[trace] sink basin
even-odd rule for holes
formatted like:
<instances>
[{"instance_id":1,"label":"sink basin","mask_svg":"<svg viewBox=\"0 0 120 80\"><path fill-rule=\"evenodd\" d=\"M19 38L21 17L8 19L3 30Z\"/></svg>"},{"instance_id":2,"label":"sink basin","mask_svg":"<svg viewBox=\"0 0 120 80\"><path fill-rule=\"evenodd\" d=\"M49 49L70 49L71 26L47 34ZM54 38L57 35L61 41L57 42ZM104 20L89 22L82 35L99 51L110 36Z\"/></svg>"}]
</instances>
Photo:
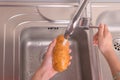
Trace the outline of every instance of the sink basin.
<instances>
[{"instance_id":1,"label":"sink basin","mask_svg":"<svg viewBox=\"0 0 120 80\"><path fill-rule=\"evenodd\" d=\"M38 27L30 28L23 30L21 35L20 40L21 50L20 48L21 53L20 53L22 57L21 58L21 64L22 64L21 68L22 76L21 80L30 80L31 77L40 65L44 57L44 55L48 47L48 46L52 40L60 34L63 34L66 28L67 27L55 27L49 26L51 27ZM87 79L92 80L90 65L89 51L88 44L88 40L87 33L84 31L78 28L77 28L74 33L71 37L70 41L71 45L70 47L72 50L71 56L73 57L70 67L65 71L54 76L51 80L89 80Z\"/></svg>"},{"instance_id":2,"label":"sink basin","mask_svg":"<svg viewBox=\"0 0 120 80\"><path fill-rule=\"evenodd\" d=\"M68 24L69 24L69 21L75 12L76 9L78 5L77 3L63 3L59 4L53 3L24 3L12 2L8 3L2 2L4 3L0 3L0 10L2 11L0 14L1 19L0 20L0 49L0 80L30 80L32 76L36 70L41 64L45 54L47 47L53 39L57 37L59 34L63 34L66 29ZM98 64L98 58L95 53L92 42L93 32L90 28L90 30L83 30L78 27L80 26L77 26L75 31L71 37L70 40L72 52L71 55L73 58L70 67L65 71L54 76L51 80L100 80L99 75L98 67L97 62ZM63 14L59 13L63 12Z\"/></svg>"},{"instance_id":3,"label":"sink basin","mask_svg":"<svg viewBox=\"0 0 120 80\"><path fill-rule=\"evenodd\" d=\"M116 54L120 60L120 47L119 49L120 41L120 14L119 16L120 12L120 5L119 5L120 3L94 3L92 6L92 15L95 15L93 16L92 17L93 20L92 21L94 25L99 25L97 24L103 23L107 24L110 31L112 35L113 39L113 47L116 53ZM98 68L102 71L100 71L102 78L102 80L113 80L112 74L111 73L110 68L106 60L98 49L96 49L97 53L100 53L98 54L99 58L99 63L100 67ZM94 29L94 33L96 33L96 31L98 30Z\"/></svg>"}]
</instances>

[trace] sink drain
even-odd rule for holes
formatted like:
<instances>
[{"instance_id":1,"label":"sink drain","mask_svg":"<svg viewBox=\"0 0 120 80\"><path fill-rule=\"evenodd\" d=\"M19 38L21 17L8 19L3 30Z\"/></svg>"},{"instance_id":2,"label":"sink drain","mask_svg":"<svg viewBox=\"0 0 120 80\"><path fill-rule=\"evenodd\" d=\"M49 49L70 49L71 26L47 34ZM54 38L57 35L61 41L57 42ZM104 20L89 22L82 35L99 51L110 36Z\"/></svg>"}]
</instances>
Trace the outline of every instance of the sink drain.
<instances>
[{"instance_id":1,"label":"sink drain","mask_svg":"<svg viewBox=\"0 0 120 80\"><path fill-rule=\"evenodd\" d=\"M120 39L114 39L113 41L114 47L117 52L120 52Z\"/></svg>"}]
</instances>

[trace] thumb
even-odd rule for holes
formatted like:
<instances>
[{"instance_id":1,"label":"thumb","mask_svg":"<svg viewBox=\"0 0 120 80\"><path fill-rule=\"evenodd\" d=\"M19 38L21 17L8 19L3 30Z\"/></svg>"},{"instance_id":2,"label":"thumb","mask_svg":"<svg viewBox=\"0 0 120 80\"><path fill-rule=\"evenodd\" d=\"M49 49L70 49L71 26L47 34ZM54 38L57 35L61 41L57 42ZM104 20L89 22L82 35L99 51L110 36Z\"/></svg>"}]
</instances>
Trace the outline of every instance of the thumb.
<instances>
[{"instance_id":1,"label":"thumb","mask_svg":"<svg viewBox=\"0 0 120 80\"><path fill-rule=\"evenodd\" d=\"M98 44L98 32L94 35L93 40L93 44L96 45Z\"/></svg>"},{"instance_id":2,"label":"thumb","mask_svg":"<svg viewBox=\"0 0 120 80\"><path fill-rule=\"evenodd\" d=\"M56 39L54 39L49 46L47 52L47 54L51 54L56 44Z\"/></svg>"}]
</instances>

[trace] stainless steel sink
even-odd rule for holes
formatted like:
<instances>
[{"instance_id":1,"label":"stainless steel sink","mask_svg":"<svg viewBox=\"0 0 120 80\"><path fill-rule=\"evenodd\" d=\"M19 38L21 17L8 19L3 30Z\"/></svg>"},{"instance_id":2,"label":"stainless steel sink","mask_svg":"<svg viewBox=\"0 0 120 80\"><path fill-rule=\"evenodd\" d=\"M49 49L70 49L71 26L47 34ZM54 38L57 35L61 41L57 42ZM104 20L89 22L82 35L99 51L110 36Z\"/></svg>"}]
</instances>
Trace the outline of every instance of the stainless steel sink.
<instances>
[{"instance_id":1,"label":"stainless steel sink","mask_svg":"<svg viewBox=\"0 0 120 80\"><path fill-rule=\"evenodd\" d=\"M61 4L51 3L20 3L14 2L9 3L1 2L0 5L0 10L2 11L0 14L1 19L0 20L0 40L1 38L0 45L0 80L30 80L30 79L36 70L41 64L42 61L44 57L45 52L47 48L47 47L52 40L60 34L63 34L66 28L78 5L77 3L65 3ZM71 47L72 51L71 56L73 56L72 63L69 68L65 71L54 76L51 80L100 80L97 62L98 58L95 53L94 48L92 44L93 31L91 29L89 30L83 30L79 28L79 25L70 39ZM63 14L60 13L62 12Z\"/></svg>"},{"instance_id":2,"label":"stainless steel sink","mask_svg":"<svg viewBox=\"0 0 120 80\"><path fill-rule=\"evenodd\" d=\"M49 26L51 27L38 27L30 28L23 30L23 31L20 38L21 50L20 48L21 54L20 52L21 58L21 63L22 67L21 69L22 75L22 79L20 80L30 80L30 78L34 73L36 70L40 65L44 57L44 55L49 44L57 35L62 34L63 34L66 28L64 26L62 27L55 27ZM89 51L88 44L88 40L87 33L84 31L77 28L74 34L72 35L70 40L71 46L70 46L72 50L71 56L73 57L71 66L65 71L56 75L56 76L51 79L52 80L89 80L87 79L92 80L90 65Z\"/></svg>"},{"instance_id":3,"label":"stainless steel sink","mask_svg":"<svg viewBox=\"0 0 120 80\"><path fill-rule=\"evenodd\" d=\"M119 5L120 3L96 3L92 5L92 15L95 15L93 16L92 17L92 21L94 25L99 25L97 24L103 23L107 24L110 31L112 35L113 39L113 47L116 53L116 54L120 60L120 46L119 48L120 44L120 14L119 16L120 12L120 5ZM100 73L102 77L103 80L113 80L112 74L111 73L110 68L106 60L98 49L96 49L96 51L98 54L99 58L99 62L98 62L100 66L99 69L101 70ZM98 30L94 29L94 33L96 33L96 31Z\"/></svg>"}]
</instances>

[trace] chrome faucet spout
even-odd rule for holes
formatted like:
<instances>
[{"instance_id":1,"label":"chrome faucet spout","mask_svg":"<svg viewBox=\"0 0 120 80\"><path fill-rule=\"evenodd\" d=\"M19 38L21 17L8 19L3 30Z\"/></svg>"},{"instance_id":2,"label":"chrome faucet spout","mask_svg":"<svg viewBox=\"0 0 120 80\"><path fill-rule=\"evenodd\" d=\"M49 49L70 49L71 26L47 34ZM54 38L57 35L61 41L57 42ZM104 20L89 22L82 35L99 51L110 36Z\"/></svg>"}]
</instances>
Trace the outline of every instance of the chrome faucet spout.
<instances>
[{"instance_id":1,"label":"chrome faucet spout","mask_svg":"<svg viewBox=\"0 0 120 80\"><path fill-rule=\"evenodd\" d=\"M67 28L65 32L64 36L66 39L70 37L69 36L73 33L75 28L79 22L82 16L82 14L86 7L89 2L89 0L82 0L82 1L77 10L75 14L71 20L70 23Z\"/></svg>"}]
</instances>

